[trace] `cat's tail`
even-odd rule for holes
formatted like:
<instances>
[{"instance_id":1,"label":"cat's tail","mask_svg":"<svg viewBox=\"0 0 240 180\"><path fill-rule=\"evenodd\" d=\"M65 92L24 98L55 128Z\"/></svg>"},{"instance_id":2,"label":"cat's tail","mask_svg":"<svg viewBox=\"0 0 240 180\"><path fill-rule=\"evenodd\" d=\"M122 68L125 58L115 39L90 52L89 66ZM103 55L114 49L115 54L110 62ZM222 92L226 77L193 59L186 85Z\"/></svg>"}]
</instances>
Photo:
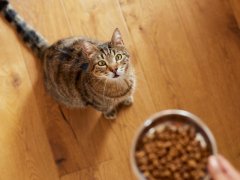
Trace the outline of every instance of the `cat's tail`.
<instances>
[{"instance_id":1,"label":"cat's tail","mask_svg":"<svg viewBox=\"0 0 240 180\"><path fill-rule=\"evenodd\" d=\"M25 22L23 18L15 11L11 5L10 5L8 0L0 0L0 13L2 13L6 20L15 28L17 32L20 36L26 45L40 58L42 58L43 54L45 49L49 46L46 40L29 25Z\"/></svg>"}]
</instances>

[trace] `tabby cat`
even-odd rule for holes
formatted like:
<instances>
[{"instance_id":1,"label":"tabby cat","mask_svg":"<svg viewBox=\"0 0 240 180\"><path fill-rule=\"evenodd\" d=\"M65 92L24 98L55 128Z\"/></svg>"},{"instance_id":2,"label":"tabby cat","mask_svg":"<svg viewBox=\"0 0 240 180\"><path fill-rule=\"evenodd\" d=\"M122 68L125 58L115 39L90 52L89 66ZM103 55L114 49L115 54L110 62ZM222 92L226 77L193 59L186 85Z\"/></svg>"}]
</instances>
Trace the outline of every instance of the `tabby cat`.
<instances>
[{"instance_id":1,"label":"tabby cat","mask_svg":"<svg viewBox=\"0 0 240 180\"><path fill-rule=\"evenodd\" d=\"M127 105L131 105L133 101L133 95L135 84L134 70L131 64L129 53L125 47L119 29L114 30L111 41L107 42L101 42L83 37L72 37L60 40L50 46L46 40L24 21L11 6L7 0L0 0L0 11L8 22L12 24L23 40L43 62L44 76L44 80L47 91L49 92L54 99L68 107L77 107L81 108L89 105L102 112L105 118L110 119L115 119L117 114L117 108L120 104Z\"/></svg>"}]
</instances>

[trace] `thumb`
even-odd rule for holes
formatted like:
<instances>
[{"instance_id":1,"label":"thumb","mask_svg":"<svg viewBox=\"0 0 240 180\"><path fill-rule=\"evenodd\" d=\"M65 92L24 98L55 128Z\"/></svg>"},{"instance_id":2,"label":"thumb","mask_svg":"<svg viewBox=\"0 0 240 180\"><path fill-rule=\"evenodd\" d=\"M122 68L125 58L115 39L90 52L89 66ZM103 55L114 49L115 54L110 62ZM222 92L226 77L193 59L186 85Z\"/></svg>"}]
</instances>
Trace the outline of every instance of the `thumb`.
<instances>
[{"instance_id":1,"label":"thumb","mask_svg":"<svg viewBox=\"0 0 240 180\"><path fill-rule=\"evenodd\" d=\"M229 180L226 176L222 170L222 169L219 164L218 160L215 156L211 156L210 158L209 156L208 165L208 170L210 174L213 179L214 180Z\"/></svg>"},{"instance_id":2,"label":"thumb","mask_svg":"<svg viewBox=\"0 0 240 180\"><path fill-rule=\"evenodd\" d=\"M224 173L229 177L232 179L239 179L240 177L240 175L238 171L232 166L228 160L226 160L223 156L219 155L218 156L219 167L220 165L222 170L223 168Z\"/></svg>"}]
</instances>

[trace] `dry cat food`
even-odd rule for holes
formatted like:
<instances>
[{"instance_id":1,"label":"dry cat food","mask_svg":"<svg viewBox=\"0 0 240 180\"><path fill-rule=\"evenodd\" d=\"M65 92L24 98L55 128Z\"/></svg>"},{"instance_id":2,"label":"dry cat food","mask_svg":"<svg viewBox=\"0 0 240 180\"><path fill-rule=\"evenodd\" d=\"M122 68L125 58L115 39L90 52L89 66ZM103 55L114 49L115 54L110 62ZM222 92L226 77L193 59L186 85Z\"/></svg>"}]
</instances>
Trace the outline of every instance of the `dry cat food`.
<instances>
[{"instance_id":1,"label":"dry cat food","mask_svg":"<svg viewBox=\"0 0 240 180\"><path fill-rule=\"evenodd\" d=\"M135 155L138 168L142 172L146 179L152 180L156 179L159 180L200 180L205 178L207 174L207 161L210 151L199 134L196 132L194 127L186 125L182 126L167 125L160 129L151 129L150 132L143 136L143 137L138 144L137 150Z\"/></svg>"}]
</instances>

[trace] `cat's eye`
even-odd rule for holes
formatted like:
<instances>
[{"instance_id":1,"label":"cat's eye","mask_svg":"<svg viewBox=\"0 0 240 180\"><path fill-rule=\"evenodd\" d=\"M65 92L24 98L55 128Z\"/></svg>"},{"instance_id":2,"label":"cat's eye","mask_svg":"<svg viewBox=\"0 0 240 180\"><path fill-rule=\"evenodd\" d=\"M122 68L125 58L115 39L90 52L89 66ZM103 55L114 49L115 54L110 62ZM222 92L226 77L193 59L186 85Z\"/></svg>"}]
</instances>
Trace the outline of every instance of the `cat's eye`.
<instances>
[{"instance_id":1,"label":"cat's eye","mask_svg":"<svg viewBox=\"0 0 240 180\"><path fill-rule=\"evenodd\" d=\"M105 66L106 64L106 62L102 60L103 61L99 61L98 64L100 66Z\"/></svg>"},{"instance_id":2,"label":"cat's eye","mask_svg":"<svg viewBox=\"0 0 240 180\"><path fill-rule=\"evenodd\" d=\"M117 54L115 57L115 58L117 61L122 59L122 55L121 54Z\"/></svg>"}]
</instances>

